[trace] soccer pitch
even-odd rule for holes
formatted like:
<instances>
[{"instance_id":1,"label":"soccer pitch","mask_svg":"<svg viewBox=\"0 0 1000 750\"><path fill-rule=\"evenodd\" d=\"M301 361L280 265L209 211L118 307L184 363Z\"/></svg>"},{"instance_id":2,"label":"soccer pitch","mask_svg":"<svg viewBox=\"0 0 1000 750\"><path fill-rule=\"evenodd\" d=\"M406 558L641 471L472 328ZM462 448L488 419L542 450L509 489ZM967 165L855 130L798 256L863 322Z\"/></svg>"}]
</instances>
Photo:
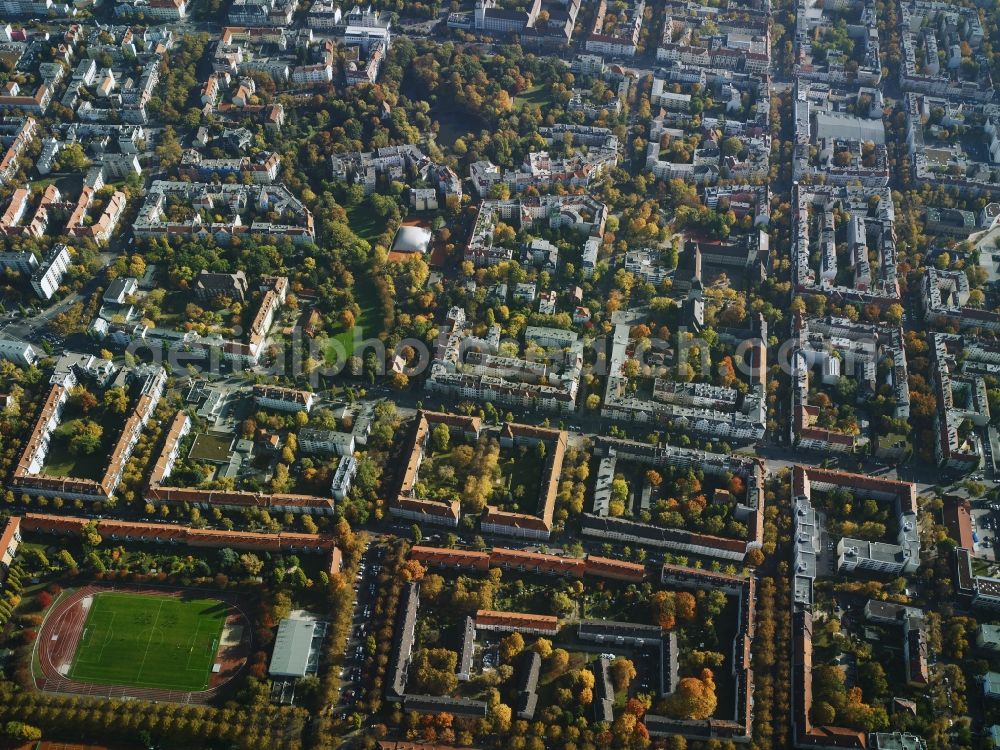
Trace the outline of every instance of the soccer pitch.
<instances>
[{"instance_id":1,"label":"soccer pitch","mask_svg":"<svg viewBox=\"0 0 1000 750\"><path fill-rule=\"evenodd\" d=\"M68 677L83 682L193 691L203 690L207 687L229 606L215 599L184 599L168 596L105 592L94 595Z\"/></svg>"}]
</instances>

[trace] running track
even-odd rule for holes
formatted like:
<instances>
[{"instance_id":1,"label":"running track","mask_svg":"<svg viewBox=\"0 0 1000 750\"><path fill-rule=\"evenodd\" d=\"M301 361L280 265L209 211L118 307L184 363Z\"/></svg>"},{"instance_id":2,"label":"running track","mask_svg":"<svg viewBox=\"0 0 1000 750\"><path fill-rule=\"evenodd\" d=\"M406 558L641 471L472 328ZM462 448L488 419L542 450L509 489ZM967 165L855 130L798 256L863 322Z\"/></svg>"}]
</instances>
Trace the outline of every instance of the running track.
<instances>
[{"instance_id":1,"label":"running track","mask_svg":"<svg viewBox=\"0 0 1000 750\"><path fill-rule=\"evenodd\" d=\"M202 704L211 702L230 683L245 670L253 644L253 629L250 621L233 595L219 592L118 584L114 585L82 587L61 598L53 605L41 627L36 642L35 649L43 677L34 676L36 687L44 691L110 698L132 698L179 703ZM216 660L222 663L222 672L212 675L209 689L192 692L165 689L93 684L72 680L62 675L60 668L71 664L82 634L87 614L82 601L87 597L105 591L126 591L131 593L180 596L189 591L219 599L229 604L235 612L227 618L227 625L242 624L244 637L238 646L218 655Z\"/></svg>"}]
</instances>

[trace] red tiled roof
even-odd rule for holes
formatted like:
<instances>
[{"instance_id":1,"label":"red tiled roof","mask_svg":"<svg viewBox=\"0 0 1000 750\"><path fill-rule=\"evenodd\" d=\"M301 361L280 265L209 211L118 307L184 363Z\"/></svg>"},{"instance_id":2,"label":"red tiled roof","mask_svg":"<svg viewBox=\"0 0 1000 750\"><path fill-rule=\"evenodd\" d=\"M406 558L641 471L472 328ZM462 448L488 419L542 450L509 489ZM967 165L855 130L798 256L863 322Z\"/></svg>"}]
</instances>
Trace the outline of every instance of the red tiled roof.
<instances>
[{"instance_id":1,"label":"red tiled roof","mask_svg":"<svg viewBox=\"0 0 1000 750\"><path fill-rule=\"evenodd\" d=\"M944 498L943 513L943 519L949 535L953 539L958 543L958 547L969 549L974 549L974 544L972 536L971 505L968 500L954 495L949 495Z\"/></svg>"},{"instance_id":2,"label":"red tiled roof","mask_svg":"<svg viewBox=\"0 0 1000 750\"><path fill-rule=\"evenodd\" d=\"M488 610L478 610L474 618L477 627L482 626L498 626L513 629L534 629L554 632L558 631L558 618L553 616Z\"/></svg>"}]
</instances>

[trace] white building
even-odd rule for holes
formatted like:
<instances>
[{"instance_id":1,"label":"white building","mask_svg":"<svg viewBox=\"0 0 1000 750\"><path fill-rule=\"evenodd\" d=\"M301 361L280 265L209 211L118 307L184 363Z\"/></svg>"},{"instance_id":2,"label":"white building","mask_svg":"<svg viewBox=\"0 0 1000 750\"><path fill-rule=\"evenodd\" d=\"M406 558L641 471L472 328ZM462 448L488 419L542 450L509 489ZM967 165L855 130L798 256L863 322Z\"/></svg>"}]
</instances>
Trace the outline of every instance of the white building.
<instances>
[{"instance_id":1,"label":"white building","mask_svg":"<svg viewBox=\"0 0 1000 750\"><path fill-rule=\"evenodd\" d=\"M357 460L353 456L349 455L343 458L338 465L331 483L331 492L335 500L342 501L346 498L352 484L354 478L357 472L358 464Z\"/></svg>"},{"instance_id":2,"label":"white building","mask_svg":"<svg viewBox=\"0 0 1000 750\"><path fill-rule=\"evenodd\" d=\"M18 365L25 366L33 365L39 360L39 355L32 345L21 340L5 338L0 338L0 359L13 362Z\"/></svg>"},{"instance_id":3,"label":"white building","mask_svg":"<svg viewBox=\"0 0 1000 750\"><path fill-rule=\"evenodd\" d=\"M65 244L59 243L51 250L37 270L33 273L31 281L32 287L36 294L43 300L49 300L54 296L70 263L70 257L68 248Z\"/></svg>"},{"instance_id":4,"label":"white building","mask_svg":"<svg viewBox=\"0 0 1000 750\"><path fill-rule=\"evenodd\" d=\"M303 453L316 454L325 454L343 456L351 456L355 450L355 437L352 433L330 430L304 428L298 432L298 442L299 448Z\"/></svg>"},{"instance_id":5,"label":"white building","mask_svg":"<svg viewBox=\"0 0 1000 750\"><path fill-rule=\"evenodd\" d=\"M313 405L315 397L313 393L294 389L270 385L258 385L253 386L253 396L256 403L260 406L278 411L295 412L302 411L309 412Z\"/></svg>"}]
</instances>

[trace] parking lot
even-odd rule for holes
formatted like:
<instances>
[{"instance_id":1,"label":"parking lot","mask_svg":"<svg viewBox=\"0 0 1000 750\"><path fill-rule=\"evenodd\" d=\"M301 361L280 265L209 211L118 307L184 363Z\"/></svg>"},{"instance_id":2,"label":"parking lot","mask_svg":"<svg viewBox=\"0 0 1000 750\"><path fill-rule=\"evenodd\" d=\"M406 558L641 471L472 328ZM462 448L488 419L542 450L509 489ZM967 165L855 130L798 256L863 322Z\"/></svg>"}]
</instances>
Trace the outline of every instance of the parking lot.
<instances>
[{"instance_id":1,"label":"parking lot","mask_svg":"<svg viewBox=\"0 0 1000 750\"><path fill-rule=\"evenodd\" d=\"M377 577L381 569L381 561L385 551L383 547L369 543L363 554L358 573L353 586L356 593L356 601L352 621L352 629L344 652L344 666L340 675L342 682L340 704L332 710L340 713L340 718L345 718L353 710L362 690L361 682L364 662L368 655L367 640L370 634L368 628L377 591Z\"/></svg>"}]
</instances>

